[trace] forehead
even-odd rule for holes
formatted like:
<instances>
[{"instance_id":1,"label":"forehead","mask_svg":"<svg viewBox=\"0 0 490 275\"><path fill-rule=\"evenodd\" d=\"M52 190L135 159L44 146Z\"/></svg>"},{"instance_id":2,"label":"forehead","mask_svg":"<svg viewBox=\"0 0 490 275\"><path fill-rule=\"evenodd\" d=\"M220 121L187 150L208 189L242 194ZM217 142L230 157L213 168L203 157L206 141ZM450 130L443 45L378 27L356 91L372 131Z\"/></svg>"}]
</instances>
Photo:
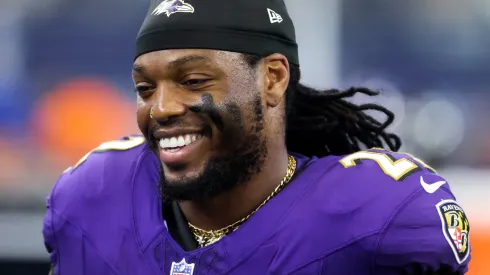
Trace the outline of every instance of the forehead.
<instances>
[{"instance_id":1,"label":"forehead","mask_svg":"<svg viewBox=\"0 0 490 275\"><path fill-rule=\"evenodd\" d=\"M164 69L162 68L172 69L169 67L176 67L176 68L188 65L197 64L207 64L212 66L225 68L237 64L243 63L244 61L241 54L232 52L224 51L201 49L172 49L168 50L164 50L147 53L140 56L134 61L134 67L140 67L149 69L154 68Z\"/></svg>"}]
</instances>

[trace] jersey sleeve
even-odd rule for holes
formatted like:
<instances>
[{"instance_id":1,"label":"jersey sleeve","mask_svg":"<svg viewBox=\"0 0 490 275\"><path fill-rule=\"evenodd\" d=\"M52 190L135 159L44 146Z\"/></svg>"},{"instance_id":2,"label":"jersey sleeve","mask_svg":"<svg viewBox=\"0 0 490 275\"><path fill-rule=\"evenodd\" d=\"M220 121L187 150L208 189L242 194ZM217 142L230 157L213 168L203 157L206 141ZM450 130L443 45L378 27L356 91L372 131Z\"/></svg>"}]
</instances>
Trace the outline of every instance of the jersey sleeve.
<instances>
[{"instance_id":1,"label":"jersey sleeve","mask_svg":"<svg viewBox=\"0 0 490 275\"><path fill-rule=\"evenodd\" d=\"M380 275L403 274L463 274L467 272L470 259L470 246L469 239L470 225L463 208L458 204L444 179L437 174L429 173L424 173L415 179L421 188L411 195L400 209L386 225L385 229L381 235L377 245L375 260L374 274Z\"/></svg>"},{"instance_id":2,"label":"jersey sleeve","mask_svg":"<svg viewBox=\"0 0 490 275\"><path fill-rule=\"evenodd\" d=\"M57 201L69 199L70 192L68 186L76 186L78 178L65 173L60 179L47 199L47 209L43 223L43 233L44 243L50 257L51 269L51 274L56 275L75 275L104 274L113 275L117 274L113 270L103 259L95 246L79 227L61 214L56 207Z\"/></svg>"},{"instance_id":3,"label":"jersey sleeve","mask_svg":"<svg viewBox=\"0 0 490 275\"><path fill-rule=\"evenodd\" d=\"M112 246L112 241L99 234L99 226L115 212L122 209L121 205L127 205L127 201L121 197L125 189L121 186L127 186L125 180L130 178L132 164L146 148L144 137L140 136L129 136L121 139L103 143L86 155L75 165L64 172L59 179L47 199L47 211L45 215L43 227L43 234L45 245L50 255L50 260L53 267L53 275L66 275L99 274L110 275L117 274L119 270L115 259L118 255L113 255L107 252L107 247ZM117 231L118 225L115 221L113 230ZM108 198L117 198L119 199L108 202ZM114 210L114 212L104 212L104 209ZM111 207L104 208L107 204Z\"/></svg>"}]
</instances>

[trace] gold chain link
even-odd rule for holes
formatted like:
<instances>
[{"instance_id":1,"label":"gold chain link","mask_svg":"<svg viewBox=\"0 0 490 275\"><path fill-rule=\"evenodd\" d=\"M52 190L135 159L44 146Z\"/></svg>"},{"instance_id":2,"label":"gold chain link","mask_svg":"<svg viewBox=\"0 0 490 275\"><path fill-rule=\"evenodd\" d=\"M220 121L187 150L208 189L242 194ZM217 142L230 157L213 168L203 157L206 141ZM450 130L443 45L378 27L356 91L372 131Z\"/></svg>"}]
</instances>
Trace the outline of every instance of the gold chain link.
<instances>
[{"instance_id":1,"label":"gold chain link","mask_svg":"<svg viewBox=\"0 0 490 275\"><path fill-rule=\"evenodd\" d=\"M289 155L288 158L288 166L286 174L282 181L262 203L258 207L245 217L232 224L220 229L216 230L204 230L197 227L190 223L188 223L189 227L200 247L206 246L216 242L226 235L238 229L240 225L241 225L260 209L264 205L282 190L291 179L296 169L296 161L293 156Z\"/></svg>"}]
</instances>

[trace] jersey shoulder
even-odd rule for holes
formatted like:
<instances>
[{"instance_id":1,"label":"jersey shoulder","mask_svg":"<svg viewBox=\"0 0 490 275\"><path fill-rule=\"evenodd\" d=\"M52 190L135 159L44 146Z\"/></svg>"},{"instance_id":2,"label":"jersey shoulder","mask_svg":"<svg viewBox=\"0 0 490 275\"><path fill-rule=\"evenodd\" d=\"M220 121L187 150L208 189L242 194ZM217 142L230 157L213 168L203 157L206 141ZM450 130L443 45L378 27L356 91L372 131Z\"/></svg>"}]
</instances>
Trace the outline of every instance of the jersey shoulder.
<instances>
[{"instance_id":1,"label":"jersey shoulder","mask_svg":"<svg viewBox=\"0 0 490 275\"><path fill-rule=\"evenodd\" d=\"M81 257L90 259L90 267L99 270L110 270L103 274L119 274L116 267L121 265L121 254L118 249L123 245L121 240L126 240L125 245L134 246L131 239L126 237L134 233L133 216L135 189L146 188L157 191L159 162L156 155L149 148L142 136L129 136L118 140L103 143L83 157L78 163L64 172L59 179L47 199L47 212L44 223L43 232L46 244L52 249L52 263L70 263L69 257ZM76 266L68 267L72 264L61 264L60 270L75 274ZM63 258L56 258L59 253L63 253ZM82 267L82 271L93 270ZM82 250L85 256L80 256ZM125 255L130 252L124 251Z\"/></svg>"},{"instance_id":2,"label":"jersey shoulder","mask_svg":"<svg viewBox=\"0 0 490 275\"><path fill-rule=\"evenodd\" d=\"M368 216L370 221L369 230L375 231L381 229L390 218L406 204L411 202L418 196L425 193L426 195L441 194L447 199L455 199L446 180L437 174L435 170L418 158L405 153L398 153L376 148L342 156L331 156L318 159L311 166L311 170L322 171L322 175L314 185L314 197L318 197L317 207L330 212L345 213L350 213L349 221L353 224L359 223L354 219L365 220ZM423 196L424 200L430 201L429 196Z\"/></svg>"},{"instance_id":3,"label":"jersey shoulder","mask_svg":"<svg viewBox=\"0 0 490 275\"><path fill-rule=\"evenodd\" d=\"M134 168L139 159L148 149L145 140L142 136L128 136L121 139L103 143L80 159L75 165L65 170L61 175L47 199L48 207L59 214L68 217L77 212L79 207L83 207L85 211L89 211L92 207L96 211L99 202L107 201L107 199L112 199L128 191Z\"/></svg>"},{"instance_id":4,"label":"jersey shoulder","mask_svg":"<svg viewBox=\"0 0 490 275\"><path fill-rule=\"evenodd\" d=\"M437 172L422 160L412 155L405 153L394 152L379 148L374 148L368 150L355 152L355 153L343 156L339 159L339 163L345 168L355 168L356 172L363 173L369 173L373 175L381 174L388 181L393 181L402 182L406 180L410 181L417 172L426 172L435 174Z\"/></svg>"},{"instance_id":5,"label":"jersey shoulder","mask_svg":"<svg viewBox=\"0 0 490 275\"><path fill-rule=\"evenodd\" d=\"M315 165L316 169L327 170L319 180L331 183L335 178L336 185L347 188L361 188L366 187L373 191L376 190L383 192L407 194L419 190L432 191L441 188L449 190L448 185L441 185L441 183L428 187L430 183L439 181L443 178L436 171L422 160L407 153L394 152L379 148L375 148L367 150L359 151L351 154L339 156L328 156L317 160ZM365 193L362 195L369 195Z\"/></svg>"},{"instance_id":6,"label":"jersey shoulder","mask_svg":"<svg viewBox=\"0 0 490 275\"><path fill-rule=\"evenodd\" d=\"M391 197L395 197L401 201L406 198L421 192L431 194L438 192L446 193L452 196L452 192L448 183L437 171L422 160L408 153L394 152L379 148L357 152L349 155L343 156L339 159L339 169L346 173L346 177L355 185L368 183L370 187L376 195L384 194Z\"/></svg>"},{"instance_id":7,"label":"jersey shoulder","mask_svg":"<svg viewBox=\"0 0 490 275\"><path fill-rule=\"evenodd\" d=\"M329 244L324 244L322 253L334 243L339 247L348 247L353 241L364 247L364 250L376 253L379 266L399 261L423 262L423 256L431 257L432 269L439 264L451 264L454 269L464 269L469 260L469 223L464 211L452 193L448 182L432 168L421 160L409 154L392 152L387 150L375 148L341 156L329 156L313 160L304 172L319 175L309 189L305 207L309 208L310 216L314 216L314 228L329 228L329 234L333 236ZM426 243L432 239L437 249L430 251L431 247L427 248L426 254L414 252L421 249L417 244ZM403 253L407 255L423 255L419 258L410 258L399 256ZM444 262L438 262L436 257L445 257ZM463 232L457 236L453 232ZM387 257L396 253L397 257ZM318 233L320 241L322 235ZM404 251L399 249L405 247Z\"/></svg>"},{"instance_id":8,"label":"jersey shoulder","mask_svg":"<svg viewBox=\"0 0 490 275\"><path fill-rule=\"evenodd\" d=\"M352 184L366 184L364 182L368 182L372 188L379 188L384 189L388 186L395 188L395 189L390 188L386 190L392 192L396 189L403 193L409 193L419 190L426 190L434 189L436 186L443 187L435 184L431 188L427 188L428 185L420 184L424 182L442 178L437 171L422 160L414 156L407 153L394 152L379 148L368 149L339 157L338 162L338 167L339 173L343 173L346 178L351 180Z\"/></svg>"}]
</instances>

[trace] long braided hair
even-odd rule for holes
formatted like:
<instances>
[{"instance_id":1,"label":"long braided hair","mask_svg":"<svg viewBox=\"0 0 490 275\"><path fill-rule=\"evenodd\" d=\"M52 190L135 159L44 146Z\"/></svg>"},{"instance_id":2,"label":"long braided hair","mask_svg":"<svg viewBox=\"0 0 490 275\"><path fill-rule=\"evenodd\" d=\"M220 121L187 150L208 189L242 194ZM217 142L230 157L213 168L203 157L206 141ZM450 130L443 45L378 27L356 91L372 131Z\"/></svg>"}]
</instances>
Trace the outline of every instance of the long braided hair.
<instances>
[{"instance_id":1,"label":"long braided hair","mask_svg":"<svg viewBox=\"0 0 490 275\"><path fill-rule=\"evenodd\" d=\"M358 93L376 97L380 92L364 88L352 88L342 91L334 89L326 90L317 90L306 86L300 83L301 73L298 66L290 65L290 79L286 94L286 144L288 151L296 152L303 155L321 157L329 155L341 155L353 153L366 148L381 147L397 152L401 146L401 140L397 135L386 132L386 128L394 121L394 114L384 107L376 104L367 104L357 105L345 100ZM245 60L251 67L255 67L263 57L256 55L245 54ZM369 110L383 112L387 117L386 121L380 122L365 112Z\"/></svg>"}]
</instances>

